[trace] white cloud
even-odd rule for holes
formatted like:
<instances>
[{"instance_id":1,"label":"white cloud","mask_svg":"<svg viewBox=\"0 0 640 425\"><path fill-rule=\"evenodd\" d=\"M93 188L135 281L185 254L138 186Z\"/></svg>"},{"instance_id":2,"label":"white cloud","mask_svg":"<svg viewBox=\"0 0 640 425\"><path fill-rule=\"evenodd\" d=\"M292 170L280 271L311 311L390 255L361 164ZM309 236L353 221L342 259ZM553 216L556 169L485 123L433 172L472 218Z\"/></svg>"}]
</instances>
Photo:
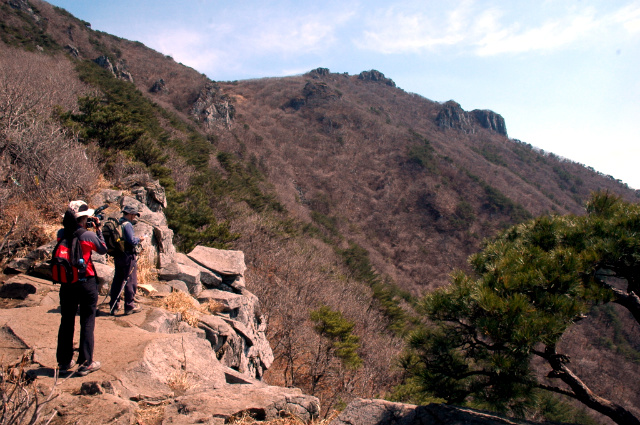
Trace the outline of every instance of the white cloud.
<instances>
[{"instance_id":1,"label":"white cloud","mask_svg":"<svg viewBox=\"0 0 640 425\"><path fill-rule=\"evenodd\" d=\"M242 36L243 41L251 44L253 50L265 52L274 52L290 54L294 54L307 51L315 51L324 49L335 42L336 38L334 34L335 30L335 24L319 20L314 21L305 19L301 19L296 22L287 21L285 22L269 22L267 26L256 28L255 32Z\"/></svg>"},{"instance_id":2,"label":"white cloud","mask_svg":"<svg viewBox=\"0 0 640 425\"><path fill-rule=\"evenodd\" d=\"M489 7L486 2L466 0L458 2L451 10L438 10L407 4L401 6L397 4L377 13L368 19L360 37L354 42L360 48L386 54L399 53L419 53L447 47L453 47L482 56L535 51L547 51L561 49L582 42L594 42L596 32L602 36L615 33L623 26L629 33L640 32L640 5L636 2L608 13L587 7L576 9L563 9L552 16L533 17L545 12L539 4L531 3L532 9L515 8L511 6Z\"/></svg>"},{"instance_id":3,"label":"white cloud","mask_svg":"<svg viewBox=\"0 0 640 425\"><path fill-rule=\"evenodd\" d=\"M197 30L183 29L173 29L158 33L148 36L144 43L166 55L170 55L174 60L201 71L205 70L215 69L217 65L226 62L225 57L228 55L222 50L214 48L209 44L208 39L205 34Z\"/></svg>"},{"instance_id":4,"label":"white cloud","mask_svg":"<svg viewBox=\"0 0 640 425\"><path fill-rule=\"evenodd\" d=\"M367 29L363 31L362 37L354 42L358 47L387 54L392 53L403 53L430 50L442 46L450 46L464 42L464 24L468 21L467 12L469 2L463 2L461 6L449 13L443 23L437 23L441 20L427 12L406 11L393 7L378 13L366 22Z\"/></svg>"},{"instance_id":5,"label":"white cloud","mask_svg":"<svg viewBox=\"0 0 640 425\"><path fill-rule=\"evenodd\" d=\"M476 53L481 56L541 50L554 50L574 42L585 36L598 25L590 15L577 16L569 21L548 21L540 26L521 31L515 26L486 33L478 43Z\"/></svg>"},{"instance_id":6,"label":"white cloud","mask_svg":"<svg viewBox=\"0 0 640 425\"><path fill-rule=\"evenodd\" d=\"M628 6L622 9L618 12L613 15L613 22L617 24L621 24L629 33L636 33L640 32L640 5L636 3Z\"/></svg>"}]
</instances>

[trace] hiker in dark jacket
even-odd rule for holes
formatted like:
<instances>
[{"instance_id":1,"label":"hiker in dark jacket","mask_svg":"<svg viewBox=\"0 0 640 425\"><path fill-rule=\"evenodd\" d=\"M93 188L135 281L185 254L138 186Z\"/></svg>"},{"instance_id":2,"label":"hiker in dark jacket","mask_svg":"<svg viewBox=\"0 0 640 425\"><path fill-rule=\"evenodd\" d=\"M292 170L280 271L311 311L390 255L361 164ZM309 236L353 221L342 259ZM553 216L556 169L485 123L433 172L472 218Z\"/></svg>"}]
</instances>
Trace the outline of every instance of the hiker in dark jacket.
<instances>
[{"instance_id":1,"label":"hiker in dark jacket","mask_svg":"<svg viewBox=\"0 0 640 425\"><path fill-rule=\"evenodd\" d=\"M127 205L123 207L122 213L123 215L119 222L122 226L122 236L125 242L124 247L124 252L114 255L115 272L110 292L110 311L113 316L119 308L119 298L124 286L124 314L127 315L139 312L141 308L135 304L135 297L137 290L137 263L136 246L144 240L144 237L135 237L134 233L133 224L136 218L140 216L138 209L134 206Z\"/></svg>"},{"instance_id":2,"label":"hiker in dark jacket","mask_svg":"<svg viewBox=\"0 0 640 425\"><path fill-rule=\"evenodd\" d=\"M104 255L108 251L101 231L101 225L98 218L92 217L95 210L89 209L84 201L78 200L70 203L63 219L63 228L58 231L58 241L65 239L71 241L75 234L78 238L82 251L82 257L87 265L85 277L73 283L62 283L60 289L60 297L61 319L58 336L57 357L59 369L64 372L76 365L73 359L73 344L76 312L80 309L80 334L79 353L77 363L79 367L76 373L83 376L101 368L100 362L93 360L95 322L98 298L98 288L96 272L91 256L92 250ZM86 231L89 219L95 224L96 232Z\"/></svg>"}]
</instances>

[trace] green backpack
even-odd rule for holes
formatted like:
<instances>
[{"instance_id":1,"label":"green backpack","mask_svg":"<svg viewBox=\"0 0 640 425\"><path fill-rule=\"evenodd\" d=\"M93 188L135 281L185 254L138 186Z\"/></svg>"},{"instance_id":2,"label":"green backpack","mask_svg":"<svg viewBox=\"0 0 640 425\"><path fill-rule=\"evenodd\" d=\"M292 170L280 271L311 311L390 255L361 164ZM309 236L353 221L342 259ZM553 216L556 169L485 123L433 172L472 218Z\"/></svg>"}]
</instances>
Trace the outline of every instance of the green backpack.
<instances>
[{"instance_id":1,"label":"green backpack","mask_svg":"<svg viewBox=\"0 0 640 425\"><path fill-rule=\"evenodd\" d=\"M114 256L125 252L125 241L123 237L122 226L116 219L109 217L106 221L103 226L102 232L107 248L107 254Z\"/></svg>"}]
</instances>

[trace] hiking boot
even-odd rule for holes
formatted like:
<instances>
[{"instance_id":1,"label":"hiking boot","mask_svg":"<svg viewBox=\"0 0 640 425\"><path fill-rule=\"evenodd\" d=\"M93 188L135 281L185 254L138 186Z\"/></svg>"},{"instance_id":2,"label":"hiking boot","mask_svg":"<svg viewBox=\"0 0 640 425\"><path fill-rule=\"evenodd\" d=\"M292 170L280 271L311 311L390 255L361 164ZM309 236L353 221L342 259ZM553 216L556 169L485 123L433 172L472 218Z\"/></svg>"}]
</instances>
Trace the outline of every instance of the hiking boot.
<instances>
[{"instance_id":1,"label":"hiking boot","mask_svg":"<svg viewBox=\"0 0 640 425\"><path fill-rule=\"evenodd\" d=\"M101 363L97 361L93 361L90 365L83 365L79 367L76 373L80 376L85 376L100 369L101 367Z\"/></svg>"},{"instance_id":2,"label":"hiking boot","mask_svg":"<svg viewBox=\"0 0 640 425\"><path fill-rule=\"evenodd\" d=\"M133 308L128 310L125 310L124 315L129 315L137 313L142 311L142 307L141 307L137 305Z\"/></svg>"},{"instance_id":3,"label":"hiking boot","mask_svg":"<svg viewBox=\"0 0 640 425\"><path fill-rule=\"evenodd\" d=\"M71 360L68 364L62 365L59 364L58 367L59 371L62 372L66 372L70 369L74 367L76 364L77 363L73 360Z\"/></svg>"}]
</instances>

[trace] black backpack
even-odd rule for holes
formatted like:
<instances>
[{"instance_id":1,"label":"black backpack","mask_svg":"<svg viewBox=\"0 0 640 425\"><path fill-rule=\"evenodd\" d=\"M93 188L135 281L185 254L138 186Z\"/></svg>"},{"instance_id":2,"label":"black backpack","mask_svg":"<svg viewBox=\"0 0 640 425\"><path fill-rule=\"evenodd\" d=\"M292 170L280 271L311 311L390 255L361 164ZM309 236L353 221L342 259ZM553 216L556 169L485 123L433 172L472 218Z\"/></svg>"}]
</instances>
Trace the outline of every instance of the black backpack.
<instances>
[{"instance_id":1,"label":"black backpack","mask_svg":"<svg viewBox=\"0 0 640 425\"><path fill-rule=\"evenodd\" d=\"M122 226L119 221L111 217L109 217L103 225L102 232L107 248L107 253L110 255L115 256L125 252L125 241L123 237Z\"/></svg>"},{"instance_id":2,"label":"black backpack","mask_svg":"<svg viewBox=\"0 0 640 425\"><path fill-rule=\"evenodd\" d=\"M79 238L87 229L80 228L74 234L70 242L65 238L61 239L56 245L53 251L51 262L52 272L52 279L53 283L73 283L86 279L86 272L88 264L84 261L81 244Z\"/></svg>"}]
</instances>

